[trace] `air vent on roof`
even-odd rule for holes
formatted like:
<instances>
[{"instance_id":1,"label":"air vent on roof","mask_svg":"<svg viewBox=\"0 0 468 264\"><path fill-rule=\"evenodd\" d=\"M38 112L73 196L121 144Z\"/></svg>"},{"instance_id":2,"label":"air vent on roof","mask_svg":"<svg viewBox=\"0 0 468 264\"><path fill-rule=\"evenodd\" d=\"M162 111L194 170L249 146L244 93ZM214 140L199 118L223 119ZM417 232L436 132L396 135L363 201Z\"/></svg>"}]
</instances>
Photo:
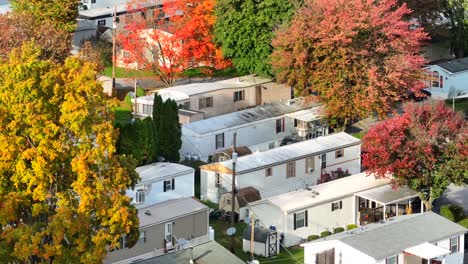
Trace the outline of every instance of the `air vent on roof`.
<instances>
[{"instance_id":1,"label":"air vent on roof","mask_svg":"<svg viewBox=\"0 0 468 264\"><path fill-rule=\"evenodd\" d=\"M313 194L317 195L321 194L319 192L315 191L313 191Z\"/></svg>"},{"instance_id":2,"label":"air vent on roof","mask_svg":"<svg viewBox=\"0 0 468 264\"><path fill-rule=\"evenodd\" d=\"M312 191L312 188L308 187L306 189L310 191Z\"/></svg>"},{"instance_id":3,"label":"air vent on roof","mask_svg":"<svg viewBox=\"0 0 468 264\"><path fill-rule=\"evenodd\" d=\"M247 113L244 113L242 114L241 115L246 118L250 118L249 114L248 116Z\"/></svg>"}]
</instances>

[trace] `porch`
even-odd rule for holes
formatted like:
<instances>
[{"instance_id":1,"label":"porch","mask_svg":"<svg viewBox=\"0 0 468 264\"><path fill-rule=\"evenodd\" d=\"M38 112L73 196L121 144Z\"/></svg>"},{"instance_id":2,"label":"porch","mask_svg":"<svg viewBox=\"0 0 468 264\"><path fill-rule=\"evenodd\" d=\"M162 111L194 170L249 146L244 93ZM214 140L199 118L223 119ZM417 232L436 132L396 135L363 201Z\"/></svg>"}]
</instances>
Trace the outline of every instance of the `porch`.
<instances>
[{"instance_id":1,"label":"porch","mask_svg":"<svg viewBox=\"0 0 468 264\"><path fill-rule=\"evenodd\" d=\"M389 185L385 185L379 187L364 191L355 194L357 206L356 215L356 222L360 225L365 225L371 223L382 221L395 216L421 212L423 212L423 205L417 193L407 187L402 187L395 190Z\"/></svg>"}]
</instances>

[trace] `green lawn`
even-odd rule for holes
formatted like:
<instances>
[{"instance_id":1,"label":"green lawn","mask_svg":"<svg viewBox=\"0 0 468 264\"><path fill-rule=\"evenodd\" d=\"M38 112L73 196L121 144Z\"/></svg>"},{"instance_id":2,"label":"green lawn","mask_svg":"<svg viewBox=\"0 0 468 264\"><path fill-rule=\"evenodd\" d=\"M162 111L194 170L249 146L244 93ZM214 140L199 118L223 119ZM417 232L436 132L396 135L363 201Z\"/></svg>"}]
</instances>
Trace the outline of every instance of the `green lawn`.
<instances>
[{"instance_id":1,"label":"green lawn","mask_svg":"<svg viewBox=\"0 0 468 264\"><path fill-rule=\"evenodd\" d=\"M262 263L265 262L279 264L286 264L303 263L304 255L304 249L299 246L288 248L288 250L293 256L292 256L281 247L281 253L276 256L269 258L264 258L258 256L254 257ZM230 227L230 222L222 222L224 221L210 219L210 226L212 226L215 231L215 240L224 247L230 249L231 238L224 232ZM237 231L235 235L235 255L241 259L246 261L250 260L250 254L242 252L242 234L245 228L248 228L247 224L242 222L234 224ZM297 263L296 259L299 261Z\"/></svg>"},{"instance_id":2,"label":"green lawn","mask_svg":"<svg viewBox=\"0 0 468 264\"><path fill-rule=\"evenodd\" d=\"M352 134L352 136L353 136L359 139L360 139L364 138L362 137L368 132L363 130L362 131L355 133Z\"/></svg>"},{"instance_id":3,"label":"green lawn","mask_svg":"<svg viewBox=\"0 0 468 264\"><path fill-rule=\"evenodd\" d=\"M152 71L144 70L130 70L122 68L116 67L116 78L128 78L139 77L137 78L146 77L153 77L155 76L153 72ZM103 75L110 77L112 77L112 67L106 67L103 72Z\"/></svg>"},{"instance_id":4,"label":"green lawn","mask_svg":"<svg viewBox=\"0 0 468 264\"><path fill-rule=\"evenodd\" d=\"M461 99L456 99L454 103L455 103L455 110L457 111L461 111L465 113L465 115L468 115L468 98L459 98ZM453 107L453 100L451 99L447 99L445 102L447 106L452 107Z\"/></svg>"}]
</instances>

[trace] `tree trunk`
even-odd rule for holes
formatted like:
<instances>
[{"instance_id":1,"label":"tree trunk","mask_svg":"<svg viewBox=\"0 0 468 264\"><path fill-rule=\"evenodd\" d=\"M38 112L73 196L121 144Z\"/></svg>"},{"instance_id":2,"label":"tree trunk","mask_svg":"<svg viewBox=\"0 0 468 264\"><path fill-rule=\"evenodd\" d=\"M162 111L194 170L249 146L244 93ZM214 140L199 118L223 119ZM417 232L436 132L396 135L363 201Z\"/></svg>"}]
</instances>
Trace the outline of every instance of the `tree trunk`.
<instances>
[{"instance_id":1,"label":"tree trunk","mask_svg":"<svg viewBox=\"0 0 468 264\"><path fill-rule=\"evenodd\" d=\"M434 200L432 188L432 186L429 191L429 194L427 195L424 193L420 192L419 194L420 198L423 203L425 207L425 212L432 211L432 207Z\"/></svg>"}]
</instances>

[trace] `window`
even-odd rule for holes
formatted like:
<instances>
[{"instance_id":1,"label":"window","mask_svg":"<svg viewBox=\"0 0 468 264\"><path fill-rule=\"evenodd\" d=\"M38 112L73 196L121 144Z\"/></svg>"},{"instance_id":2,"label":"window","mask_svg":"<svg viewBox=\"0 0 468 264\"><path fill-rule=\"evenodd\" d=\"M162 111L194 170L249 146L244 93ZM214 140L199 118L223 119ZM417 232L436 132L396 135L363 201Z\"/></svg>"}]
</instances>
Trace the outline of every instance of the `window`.
<instances>
[{"instance_id":1,"label":"window","mask_svg":"<svg viewBox=\"0 0 468 264\"><path fill-rule=\"evenodd\" d=\"M307 227L308 225L308 218L307 214L308 214L307 210L302 212L296 213L294 213L294 230L295 230L302 227Z\"/></svg>"},{"instance_id":2,"label":"window","mask_svg":"<svg viewBox=\"0 0 468 264\"><path fill-rule=\"evenodd\" d=\"M279 133L284 132L285 129L284 124L284 118L280 119L277 119L276 122L276 133Z\"/></svg>"},{"instance_id":3,"label":"window","mask_svg":"<svg viewBox=\"0 0 468 264\"><path fill-rule=\"evenodd\" d=\"M338 201L340 202L333 202L331 208L332 211L338 210L342 209L342 201Z\"/></svg>"},{"instance_id":4,"label":"window","mask_svg":"<svg viewBox=\"0 0 468 264\"><path fill-rule=\"evenodd\" d=\"M127 248L128 247L126 239L126 236L124 235L122 235L119 240L119 243L120 245L117 249L116 247L117 251L119 249Z\"/></svg>"},{"instance_id":5,"label":"window","mask_svg":"<svg viewBox=\"0 0 468 264\"><path fill-rule=\"evenodd\" d=\"M271 149L275 148L275 142L270 142L269 145L269 149Z\"/></svg>"},{"instance_id":6,"label":"window","mask_svg":"<svg viewBox=\"0 0 468 264\"><path fill-rule=\"evenodd\" d=\"M165 180L163 184L163 191L166 192L172 190L176 189L175 188L175 179L171 179L173 180Z\"/></svg>"},{"instance_id":7,"label":"window","mask_svg":"<svg viewBox=\"0 0 468 264\"><path fill-rule=\"evenodd\" d=\"M190 109L190 101L188 102L184 102L183 105L183 109Z\"/></svg>"},{"instance_id":8,"label":"window","mask_svg":"<svg viewBox=\"0 0 468 264\"><path fill-rule=\"evenodd\" d=\"M386 258L386 264L398 264L398 255L394 256Z\"/></svg>"},{"instance_id":9,"label":"window","mask_svg":"<svg viewBox=\"0 0 468 264\"><path fill-rule=\"evenodd\" d=\"M231 205L231 199L227 198L229 199L226 199L226 203L227 205Z\"/></svg>"},{"instance_id":10,"label":"window","mask_svg":"<svg viewBox=\"0 0 468 264\"><path fill-rule=\"evenodd\" d=\"M136 203L144 203L145 201L145 191L141 189L140 189L136 191L136 195L135 199Z\"/></svg>"},{"instance_id":11,"label":"window","mask_svg":"<svg viewBox=\"0 0 468 264\"><path fill-rule=\"evenodd\" d=\"M335 151L335 158L340 158L344 156L344 150L342 149Z\"/></svg>"},{"instance_id":12,"label":"window","mask_svg":"<svg viewBox=\"0 0 468 264\"><path fill-rule=\"evenodd\" d=\"M245 100L245 90L240 90L242 91L237 91L233 93L233 100L234 102L241 101Z\"/></svg>"},{"instance_id":13,"label":"window","mask_svg":"<svg viewBox=\"0 0 468 264\"><path fill-rule=\"evenodd\" d=\"M216 149L224 148L224 133L220 133L222 134L217 134L215 137L215 145Z\"/></svg>"},{"instance_id":14,"label":"window","mask_svg":"<svg viewBox=\"0 0 468 264\"><path fill-rule=\"evenodd\" d=\"M445 78L441 75L439 80L440 84L440 88L443 88L443 78Z\"/></svg>"},{"instance_id":15,"label":"window","mask_svg":"<svg viewBox=\"0 0 468 264\"><path fill-rule=\"evenodd\" d=\"M439 84L439 79L440 81L439 75L440 74L436 71L435 70L432 74L432 87L440 87Z\"/></svg>"},{"instance_id":16,"label":"window","mask_svg":"<svg viewBox=\"0 0 468 264\"><path fill-rule=\"evenodd\" d=\"M200 109L206 108L213 107L213 97L209 97L205 98L200 98L199 101L199 109Z\"/></svg>"},{"instance_id":17,"label":"window","mask_svg":"<svg viewBox=\"0 0 468 264\"><path fill-rule=\"evenodd\" d=\"M291 163L287 163L286 171L286 175L288 177L286 178L295 177L295 162L289 162Z\"/></svg>"},{"instance_id":18,"label":"window","mask_svg":"<svg viewBox=\"0 0 468 264\"><path fill-rule=\"evenodd\" d=\"M138 242L138 243L142 242L140 243L146 243L146 232L144 231L140 231L140 236Z\"/></svg>"},{"instance_id":19,"label":"window","mask_svg":"<svg viewBox=\"0 0 468 264\"><path fill-rule=\"evenodd\" d=\"M106 20L104 19L100 20L98 20L98 26L105 26L106 24Z\"/></svg>"},{"instance_id":20,"label":"window","mask_svg":"<svg viewBox=\"0 0 468 264\"><path fill-rule=\"evenodd\" d=\"M266 168L265 171L265 176L267 177L272 176L272 168Z\"/></svg>"},{"instance_id":21,"label":"window","mask_svg":"<svg viewBox=\"0 0 468 264\"><path fill-rule=\"evenodd\" d=\"M91 0L91 3L94 4L96 3L96 0Z\"/></svg>"},{"instance_id":22,"label":"window","mask_svg":"<svg viewBox=\"0 0 468 264\"><path fill-rule=\"evenodd\" d=\"M314 159L315 161L314 157L308 157L310 158L306 158L305 163L306 163L305 166L306 174L311 174L314 170Z\"/></svg>"},{"instance_id":23,"label":"window","mask_svg":"<svg viewBox=\"0 0 468 264\"><path fill-rule=\"evenodd\" d=\"M152 115L153 110L153 106L151 105L146 104L142 104L142 113L148 115ZM139 103L138 105L140 105Z\"/></svg>"},{"instance_id":24,"label":"window","mask_svg":"<svg viewBox=\"0 0 468 264\"><path fill-rule=\"evenodd\" d=\"M299 122L298 121L297 119L294 119L294 127L297 127Z\"/></svg>"},{"instance_id":25,"label":"window","mask_svg":"<svg viewBox=\"0 0 468 264\"><path fill-rule=\"evenodd\" d=\"M458 237L454 237L450 238L450 249L452 253L458 252L459 250L459 237L457 236Z\"/></svg>"},{"instance_id":26,"label":"window","mask_svg":"<svg viewBox=\"0 0 468 264\"><path fill-rule=\"evenodd\" d=\"M219 173L215 173L215 187L217 188L221 187L221 177Z\"/></svg>"}]
</instances>

